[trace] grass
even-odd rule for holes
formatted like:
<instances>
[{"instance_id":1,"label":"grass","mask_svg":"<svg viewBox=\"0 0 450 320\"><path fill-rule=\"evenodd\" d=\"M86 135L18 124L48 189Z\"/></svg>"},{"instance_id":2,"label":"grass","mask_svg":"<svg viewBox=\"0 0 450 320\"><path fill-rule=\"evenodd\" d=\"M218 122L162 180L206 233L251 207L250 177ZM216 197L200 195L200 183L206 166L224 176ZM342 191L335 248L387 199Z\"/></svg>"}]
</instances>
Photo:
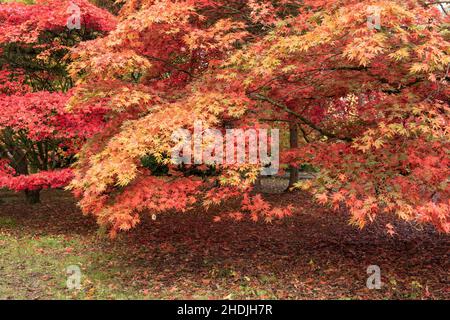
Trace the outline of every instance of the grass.
<instances>
[{"instance_id":1,"label":"grass","mask_svg":"<svg viewBox=\"0 0 450 320\"><path fill-rule=\"evenodd\" d=\"M0 237L1 244L0 251L2 269L1 273L3 280L0 284L0 294L1 298L28 299L46 298L51 297L57 299L109 299L114 298L118 299L143 298L134 288L126 286L118 286L115 280L119 269L113 266L105 268L112 259L107 254L88 250L79 239L73 239L67 240L64 236L25 237L18 239L14 236L3 233ZM79 266L81 270L81 289L68 290L66 283L68 278L67 268L73 265ZM43 293L41 288L47 289Z\"/></svg>"},{"instance_id":2,"label":"grass","mask_svg":"<svg viewBox=\"0 0 450 320\"><path fill-rule=\"evenodd\" d=\"M0 217L0 227L7 227L5 228L11 227L15 227L16 225L16 221L13 219L9 217Z\"/></svg>"},{"instance_id":3,"label":"grass","mask_svg":"<svg viewBox=\"0 0 450 320\"><path fill-rule=\"evenodd\" d=\"M140 266L136 268L127 264L120 252L113 253L109 250L105 251L94 248L81 237L69 237L62 235L30 236L26 235L19 238L14 234L2 231L0 235L0 274L3 281L0 282L0 299L7 299L108 299L183 299L183 294L173 287L162 288L157 295L152 295L151 289L143 289L142 282L134 277L146 271ZM247 283L249 278L243 277L237 293L230 294L229 298L239 298L243 297L252 298L276 298L265 290L255 289ZM210 274L212 279L225 283L231 279L235 280L236 273L231 269L212 266ZM77 266L81 269L80 289L68 289L67 282L70 275L66 273L70 266ZM210 292L193 295L193 299L206 299L210 297ZM96 237L90 240L96 243L103 242ZM9 228L14 228L15 224L7 224ZM147 282L148 287L152 288L152 282Z\"/></svg>"},{"instance_id":4,"label":"grass","mask_svg":"<svg viewBox=\"0 0 450 320\"><path fill-rule=\"evenodd\" d=\"M374 226L362 232L348 226L345 219L329 219L330 215L320 213L317 208L311 208L311 215L302 214L270 225L243 222L222 224L213 223L210 216L203 214L168 214L155 221L147 219L136 229L111 241L97 226L92 218L81 215L70 196L65 192L53 191L43 194L43 204L31 207L27 206L20 195L0 193L0 198L9 200L0 204L0 299L311 299L436 299L449 298L445 280L448 275L448 263L445 254L449 238L430 231L420 232L407 229L403 238L396 239L388 238ZM375 262L381 266L384 284L382 290L368 290L365 286L367 266ZM68 266L78 266L81 272L80 289L67 289ZM284 198L275 201L291 201Z\"/></svg>"}]
</instances>

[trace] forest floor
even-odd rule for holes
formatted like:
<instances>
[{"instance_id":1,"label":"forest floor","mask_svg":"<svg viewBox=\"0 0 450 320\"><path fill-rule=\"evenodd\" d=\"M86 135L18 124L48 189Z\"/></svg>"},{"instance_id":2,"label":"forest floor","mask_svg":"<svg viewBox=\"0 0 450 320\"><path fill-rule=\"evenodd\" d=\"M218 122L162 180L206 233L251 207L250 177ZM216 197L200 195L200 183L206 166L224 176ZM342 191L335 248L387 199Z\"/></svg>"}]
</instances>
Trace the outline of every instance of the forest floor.
<instances>
[{"instance_id":1,"label":"forest floor","mask_svg":"<svg viewBox=\"0 0 450 320\"><path fill-rule=\"evenodd\" d=\"M112 240L96 225L94 219L82 215L70 194L62 191L43 191L42 204L31 206L25 204L21 195L0 191L0 299L446 299L450 298L449 263L450 236L436 233L432 227L419 227L399 221L393 221L397 234L389 236L386 232L384 216L362 230L349 225L347 215L333 213L311 203L307 195L299 193L266 196L273 203L293 203L300 209L291 217L270 224L249 222L213 222L214 212L209 213L199 210L183 214L171 213L158 216L157 220L146 219L136 228ZM380 266L382 285L380 290L366 288L367 268L371 265ZM77 265L81 270L81 289L67 289L67 267Z\"/></svg>"}]
</instances>

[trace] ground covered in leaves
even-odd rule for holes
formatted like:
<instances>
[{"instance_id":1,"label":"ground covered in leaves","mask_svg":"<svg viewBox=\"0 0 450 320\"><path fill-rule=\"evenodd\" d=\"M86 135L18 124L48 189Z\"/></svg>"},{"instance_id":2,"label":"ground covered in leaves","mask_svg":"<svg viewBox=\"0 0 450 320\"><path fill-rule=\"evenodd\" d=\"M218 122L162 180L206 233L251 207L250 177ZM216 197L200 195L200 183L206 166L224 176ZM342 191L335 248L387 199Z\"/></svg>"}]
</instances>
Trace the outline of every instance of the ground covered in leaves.
<instances>
[{"instance_id":1,"label":"ground covered in leaves","mask_svg":"<svg viewBox=\"0 0 450 320\"><path fill-rule=\"evenodd\" d=\"M71 195L62 191L44 191L42 204L30 207L25 204L21 195L1 191L0 200L0 299L263 299L449 299L449 259L450 237L436 232L431 228L414 226L401 222L394 222L397 234L392 237L386 234L386 221L382 217L362 231L348 225L348 217L343 214L335 214L311 203L305 194L295 193L266 195L273 203L290 202L301 208L294 216L271 224L247 222L213 222L214 209L209 213L199 210L183 214L175 213L161 215L155 220L148 218L137 229L121 234L116 240L110 240L104 230L99 229L93 220L80 214ZM377 265L381 268L382 286L380 290L369 290L366 286L368 265ZM67 277L66 270L69 265L79 265L82 273L80 290L68 290L66 284Z\"/></svg>"}]
</instances>

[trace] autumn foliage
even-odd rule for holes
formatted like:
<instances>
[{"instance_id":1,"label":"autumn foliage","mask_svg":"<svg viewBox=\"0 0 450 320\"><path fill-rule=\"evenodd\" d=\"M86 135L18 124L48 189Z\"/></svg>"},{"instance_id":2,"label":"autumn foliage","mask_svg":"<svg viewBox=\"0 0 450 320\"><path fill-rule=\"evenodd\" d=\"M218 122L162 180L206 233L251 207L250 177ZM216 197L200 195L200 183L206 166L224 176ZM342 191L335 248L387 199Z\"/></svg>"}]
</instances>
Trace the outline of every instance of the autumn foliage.
<instances>
[{"instance_id":1,"label":"autumn foliage","mask_svg":"<svg viewBox=\"0 0 450 320\"><path fill-rule=\"evenodd\" d=\"M39 190L46 188L64 187L73 179L73 172L69 167L80 147L87 137L91 136L102 127L103 114L86 111L74 113L66 111L66 104L71 95L72 82L66 71L66 66L69 62L65 57L69 48L78 42L90 39L112 29L115 24L115 18L107 12L96 7L85 1L76 1L83 16L82 29L71 32L67 27L69 1L40 1L32 5L13 2L0 5L0 155L3 169L0 174L0 187L4 187L17 191L25 191L30 202L39 202Z\"/></svg>"},{"instance_id":2,"label":"autumn foliage","mask_svg":"<svg viewBox=\"0 0 450 320\"><path fill-rule=\"evenodd\" d=\"M71 187L84 213L96 216L99 223L108 227L112 234L135 227L143 213L184 212L198 204L209 208L217 220L228 218L272 221L302 209L294 206L274 207L253 190L261 169L259 165L235 165L231 164L179 166L169 157L174 144L172 133L179 128L192 129L196 119L202 121L204 128L281 128L299 128L300 143L282 148L283 167L313 166L317 173L314 179L296 183L294 187L310 192L318 203L349 214L351 223L361 227L383 213L409 221L432 224L442 232L450 232L449 145L449 17L439 6L417 0L371 1L337 0L322 1L268 0L227 1L201 0L125 0L117 18L85 1L75 1L82 9L84 28L68 45L53 33L63 33L67 15L61 1L42 1L32 6L17 4L0 5L0 40L8 49L11 43L39 47L37 58L51 61L58 50L67 50L67 86L51 90L44 85L26 90L15 81L3 80L8 89L0 107L9 111L0 117L0 125L7 130L26 133L27 140L37 142L47 139L69 142L80 141L81 150L71 144L69 153L78 152ZM231 200L240 202L239 211L219 213L221 204ZM374 6L379 14L379 26L372 27L367 23ZM17 77L29 77L30 70L25 68ZM20 111L23 120L11 115ZM55 110L50 118L44 113Z\"/></svg>"}]
</instances>

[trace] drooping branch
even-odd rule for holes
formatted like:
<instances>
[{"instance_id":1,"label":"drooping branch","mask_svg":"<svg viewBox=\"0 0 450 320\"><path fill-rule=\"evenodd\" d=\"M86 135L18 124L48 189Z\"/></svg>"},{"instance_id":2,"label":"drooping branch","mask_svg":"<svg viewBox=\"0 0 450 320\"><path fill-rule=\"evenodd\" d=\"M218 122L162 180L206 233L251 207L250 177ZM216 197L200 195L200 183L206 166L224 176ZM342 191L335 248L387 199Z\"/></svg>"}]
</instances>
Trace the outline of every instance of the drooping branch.
<instances>
[{"instance_id":1,"label":"drooping branch","mask_svg":"<svg viewBox=\"0 0 450 320\"><path fill-rule=\"evenodd\" d=\"M270 103L274 106L279 108L292 115L299 119L301 122L307 125L313 129L317 131L324 136L335 139L343 140L344 141L349 142L353 141L351 137L341 136L335 134L317 126L311 121L300 114L292 110L284 104L280 102L268 97L257 93L253 93L248 95L251 99L263 101Z\"/></svg>"}]
</instances>

